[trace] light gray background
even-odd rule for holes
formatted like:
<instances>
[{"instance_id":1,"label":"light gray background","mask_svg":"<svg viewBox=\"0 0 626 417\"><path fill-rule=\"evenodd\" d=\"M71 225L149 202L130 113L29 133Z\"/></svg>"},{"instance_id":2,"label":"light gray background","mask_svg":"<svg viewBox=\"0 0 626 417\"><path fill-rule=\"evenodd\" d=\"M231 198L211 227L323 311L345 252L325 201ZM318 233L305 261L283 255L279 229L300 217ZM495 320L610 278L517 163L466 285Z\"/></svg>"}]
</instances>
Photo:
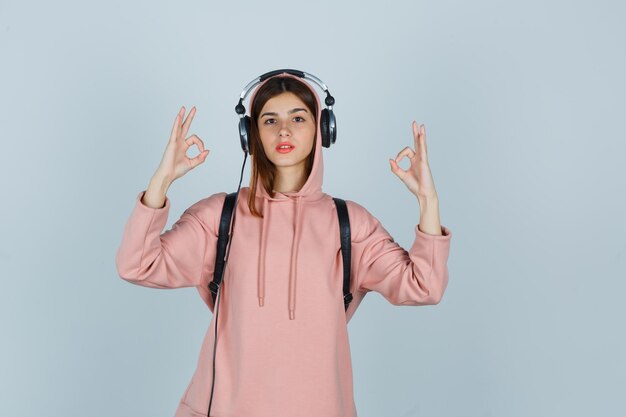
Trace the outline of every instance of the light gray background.
<instances>
[{"instance_id":1,"label":"light gray background","mask_svg":"<svg viewBox=\"0 0 626 417\"><path fill-rule=\"evenodd\" d=\"M338 142L325 152L325 192L359 202L374 214L403 247L410 248L419 218L418 202L389 168L388 159L413 142L411 120L426 124L429 159L440 199L441 222L452 230L449 288L439 306L395 308L376 292L368 295L349 325L354 372L355 396L359 416L624 416L625 337L623 331L626 249L624 142L625 7L619 1L430 1L338 2L76 1L0 1L0 86L1 172L0 309L0 416L171 416L194 371L202 339L212 317L194 288L166 291L133 286L118 277L113 258L137 193L146 187L161 158L179 106L198 106L190 133L197 133L212 152L205 163L175 183L168 194L172 203L167 229L189 205L217 191L236 191L243 157L238 140L234 107L242 87L259 74L277 68L298 68L319 76L337 99ZM248 185L250 159L242 183Z\"/></svg>"}]
</instances>

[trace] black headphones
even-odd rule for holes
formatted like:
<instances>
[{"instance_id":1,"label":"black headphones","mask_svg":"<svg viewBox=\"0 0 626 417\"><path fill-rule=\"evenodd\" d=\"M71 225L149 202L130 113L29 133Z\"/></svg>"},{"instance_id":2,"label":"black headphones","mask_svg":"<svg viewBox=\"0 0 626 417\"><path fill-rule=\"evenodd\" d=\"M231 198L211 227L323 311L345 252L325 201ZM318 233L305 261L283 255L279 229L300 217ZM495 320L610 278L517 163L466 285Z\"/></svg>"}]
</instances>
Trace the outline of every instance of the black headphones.
<instances>
[{"instance_id":1,"label":"black headphones","mask_svg":"<svg viewBox=\"0 0 626 417\"><path fill-rule=\"evenodd\" d=\"M322 146L328 148L336 142L337 129L335 116L332 109L335 100L324 83L318 78L310 74L303 71L292 69L277 69L266 73L256 78L247 85L242 92L238 103L235 108L236 113L240 115L239 128L239 133L242 149L245 153L250 154L249 139L250 125L251 121L250 116L245 115L246 109L242 103L248 93L254 86L275 75L286 73L305 79L311 80L323 89L326 93L325 103L326 107L321 112L320 124L322 142Z\"/></svg>"}]
</instances>

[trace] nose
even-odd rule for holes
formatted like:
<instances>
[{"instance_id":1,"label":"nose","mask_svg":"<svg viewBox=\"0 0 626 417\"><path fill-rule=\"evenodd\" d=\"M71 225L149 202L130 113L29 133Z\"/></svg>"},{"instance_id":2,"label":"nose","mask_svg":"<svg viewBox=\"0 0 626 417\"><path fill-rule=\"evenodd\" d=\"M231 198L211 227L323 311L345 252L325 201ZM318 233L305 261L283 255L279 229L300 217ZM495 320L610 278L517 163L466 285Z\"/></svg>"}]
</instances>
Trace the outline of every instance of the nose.
<instances>
[{"instance_id":1,"label":"nose","mask_svg":"<svg viewBox=\"0 0 626 417\"><path fill-rule=\"evenodd\" d=\"M288 128L287 127L287 123L285 122L281 122L281 125L279 131L279 135L280 137L285 136L290 136L290 132Z\"/></svg>"}]
</instances>

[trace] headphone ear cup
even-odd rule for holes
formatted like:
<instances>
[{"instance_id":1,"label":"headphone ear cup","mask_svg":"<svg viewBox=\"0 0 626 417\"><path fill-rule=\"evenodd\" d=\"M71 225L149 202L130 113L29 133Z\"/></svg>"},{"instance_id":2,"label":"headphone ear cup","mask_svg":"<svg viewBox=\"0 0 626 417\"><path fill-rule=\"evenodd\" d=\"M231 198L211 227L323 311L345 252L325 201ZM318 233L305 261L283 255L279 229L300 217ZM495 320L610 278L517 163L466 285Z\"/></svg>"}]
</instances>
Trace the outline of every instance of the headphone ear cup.
<instances>
[{"instance_id":1,"label":"headphone ear cup","mask_svg":"<svg viewBox=\"0 0 626 417\"><path fill-rule=\"evenodd\" d=\"M320 124L321 133L322 141L322 146L329 148L330 146L330 139L331 141L329 126L329 111L326 107L321 111Z\"/></svg>"},{"instance_id":2,"label":"headphone ear cup","mask_svg":"<svg viewBox=\"0 0 626 417\"><path fill-rule=\"evenodd\" d=\"M250 155L252 154L251 150L249 146L250 132L250 118L247 114L242 118L240 118L239 127L239 132L242 151L246 152Z\"/></svg>"},{"instance_id":3,"label":"headphone ear cup","mask_svg":"<svg viewBox=\"0 0 626 417\"><path fill-rule=\"evenodd\" d=\"M329 140L329 144L333 144L336 142L337 132L336 119L333 111L329 109L328 114L328 122Z\"/></svg>"}]
</instances>

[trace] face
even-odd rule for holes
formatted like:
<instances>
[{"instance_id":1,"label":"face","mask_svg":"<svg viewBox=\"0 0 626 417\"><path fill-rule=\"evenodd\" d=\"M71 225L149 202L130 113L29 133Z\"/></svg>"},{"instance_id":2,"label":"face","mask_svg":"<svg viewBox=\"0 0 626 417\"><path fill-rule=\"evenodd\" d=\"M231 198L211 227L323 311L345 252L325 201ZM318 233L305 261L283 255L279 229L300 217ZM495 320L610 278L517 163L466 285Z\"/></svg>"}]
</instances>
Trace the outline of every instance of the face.
<instances>
[{"instance_id":1,"label":"face","mask_svg":"<svg viewBox=\"0 0 626 417\"><path fill-rule=\"evenodd\" d=\"M316 125L313 115L305 104L294 94L290 92L285 92L268 100L261 110L257 123L263 148L268 158L278 169L290 167L304 170L306 160L314 146ZM279 149L280 143L292 146L286 149Z\"/></svg>"}]
</instances>

